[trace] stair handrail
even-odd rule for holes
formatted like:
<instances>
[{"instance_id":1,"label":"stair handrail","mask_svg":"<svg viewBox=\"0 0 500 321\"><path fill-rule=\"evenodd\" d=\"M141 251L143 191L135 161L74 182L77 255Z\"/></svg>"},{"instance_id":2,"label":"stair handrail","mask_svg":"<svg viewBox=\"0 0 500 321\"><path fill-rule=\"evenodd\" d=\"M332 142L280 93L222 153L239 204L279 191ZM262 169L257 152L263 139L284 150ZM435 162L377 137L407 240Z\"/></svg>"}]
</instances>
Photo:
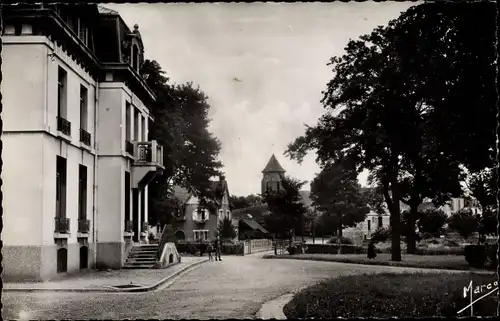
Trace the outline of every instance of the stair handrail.
<instances>
[{"instance_id":1,"label":"stair handrail","mask_svg":"<svg viewBox=\"0 0 500 321\"><path fill-rule=\"evenodd\" d=\"M167 225L164 225L161 236L159 241L157 254L157 258L159 261L163 252L163 248L164 248L167 242Z\"/></svg>"}]
</instances>

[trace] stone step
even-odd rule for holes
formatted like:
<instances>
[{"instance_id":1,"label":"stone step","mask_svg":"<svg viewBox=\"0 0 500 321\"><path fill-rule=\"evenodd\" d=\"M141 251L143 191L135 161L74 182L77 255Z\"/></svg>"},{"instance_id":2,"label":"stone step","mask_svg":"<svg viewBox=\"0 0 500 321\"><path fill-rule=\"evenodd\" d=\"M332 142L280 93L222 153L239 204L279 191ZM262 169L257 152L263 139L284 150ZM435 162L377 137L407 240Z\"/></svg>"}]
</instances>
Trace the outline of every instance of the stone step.
<instances>
[{"instance_id":1,"label":"stone step","mask_svg":"<svg viewBox=\"0 0 500 321\"><path fill-rule=\"evenodd\" d=\"M154 267L154 265L145 265L147 264L139 265L132 265L126 264L122 267L125 269L150 269Z\"/></svg>"},{"instance_id":2,"label":"stone step","mask_svg":"<svg viewBox=\"0 0 500 321\"><path fill-rule=\"evenodd\" d=\"M156 257L149 257L131 258L130 257L126 259L126 262L148 262L150 261L155 262L157 261Z\"/></svg>"},{"instance_id":3,"label":"stone step","mask_svg":"<svg viewBox=\"0 0 500 321\"><path fill-rule=\"evenodd\" d=\"M129 253L128 257L156 257L156 253Z\"/></svg>"}]
</instances>

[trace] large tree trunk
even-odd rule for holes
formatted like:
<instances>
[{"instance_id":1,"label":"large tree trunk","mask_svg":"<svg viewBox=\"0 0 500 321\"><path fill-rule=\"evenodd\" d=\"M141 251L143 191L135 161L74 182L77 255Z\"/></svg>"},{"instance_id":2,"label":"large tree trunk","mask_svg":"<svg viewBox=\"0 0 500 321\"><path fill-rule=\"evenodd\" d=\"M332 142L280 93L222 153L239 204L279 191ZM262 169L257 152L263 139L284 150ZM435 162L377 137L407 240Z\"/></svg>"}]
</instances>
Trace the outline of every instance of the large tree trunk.
<instances>
[{"instance_id":1,"label":"large tree trunk","mask_svg":"<svg viewBox=\"0 0 500 321\"><path fill-rule=\"evenodd\" d=\"M397 183L398 183L397 176L397 170L394 169L389 172L390 177L384 177L382 181L384 196L390 212L391 240L391 261L401 261L400 229L400 214L399 193ZM392 194L392 199L389 193L389 181Z\"/></svg>"}]
</instances>

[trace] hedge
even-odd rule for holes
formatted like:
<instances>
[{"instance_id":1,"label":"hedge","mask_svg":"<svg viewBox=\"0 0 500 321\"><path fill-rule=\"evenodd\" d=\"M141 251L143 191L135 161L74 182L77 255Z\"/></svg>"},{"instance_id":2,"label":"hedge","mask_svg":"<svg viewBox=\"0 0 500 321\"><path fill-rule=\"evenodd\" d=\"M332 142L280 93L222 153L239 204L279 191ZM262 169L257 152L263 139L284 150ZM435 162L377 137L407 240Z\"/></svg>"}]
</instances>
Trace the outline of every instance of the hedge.
<instances>
[{"instance_id":1,"label":"hedge","mask_svg":"<svg viewBox=\"0 0 500 321\"><path fill-rule=\"evenodd\" d=\"M180 242L180 241L176 243L177 251L180 253L184 253L194 255L198 253L203 250L204 254L206 251L205 246L209 244L205 243L200 243ZM238 243L234 244L228 243L223 243L221 249L221 253L227 255L244 255L244 247L243 243Z\"/></svg>"},{"instance_id":2,"label":"hedge","mask_svg":"<svg viewBox=\"0 0 500 321\"><path fill-rule=\"evenodd\" d=\"M337 254L338 249L338 245L334 244L307 244L307 248L306 253L309 254ZM365 254L368 248L354 245L341 245L341 254Z\"/></svg>"}]
</instances>

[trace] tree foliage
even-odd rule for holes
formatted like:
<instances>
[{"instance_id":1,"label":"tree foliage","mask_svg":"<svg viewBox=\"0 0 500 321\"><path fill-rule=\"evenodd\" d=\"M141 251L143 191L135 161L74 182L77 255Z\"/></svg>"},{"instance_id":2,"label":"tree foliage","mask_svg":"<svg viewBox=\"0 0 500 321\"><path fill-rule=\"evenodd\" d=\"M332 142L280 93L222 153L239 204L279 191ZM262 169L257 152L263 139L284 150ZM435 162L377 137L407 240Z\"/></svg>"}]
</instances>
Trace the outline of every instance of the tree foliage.
<instances>
[{"instance_id":1,"label":"tree foliage","mask_svg":"<svg viewBox=\"0 0 500 321\"><path fill-rule=\"evenodd\" d=\"M270 214L265 217L265 224L269 232L273 233L279 237L290 236L289 231L293 230L296 235L303 235L304 217L306 210L299 192L301 188L305 183L283 175L282 177L281 184L282 188L278 191L270 190L263 195L263 198L268 207Z\"/></svg>"},{"instance_id":2,"label":"tree foliage","mask_svg":"<svg viewBox=\"0 0 500 321\"><path fill-rule=\"evenodd\" d=\"M232 206L233 209L239 209L251 207L256 206L258 206L262 204L262 198L258 195L250 194L252 195L244 196L230 196L230 202Z\"/></svg>"},{"instance_id":3,"label":"tree foliage","mask_svg":"<svg viewBox=\"0 0 500 321\"><path fill-rule=\"evenodd\" d=\"M417 221L417 225L420 233L428 233L438 238L443 231L443 228L447 220L447 216L443 211L439 210L429 210L431 211L426 211L420 214Z\"/></svg>"},{"instance_id":4,"label":"tree foliage","mask_svg":"<svg viewBox=\"0 0 500 321\"><path fill-rule=\"evenodd\" d=\"M368 169L381 187L391 218L392 240L392 260L400 261L400 200L410 206L408 226L415 226L418 205L428 196L437 204L446 202L450 197L460 196L461 164L472 170L481 170L485 167L491 167L494 148L496 122L495 63L495 9L493 3L481 2L472 4L443 4L431 3L412 7L385 27L378 27L370 34L348 42L343 57L333 57L329 64L333 66L334 77L327 85L322 102L327 110L315 126L306 128L305 135L296 139L288 148L287 155L299 161L311 150L315 150L321 166L346 159L353 163L358 172L364 168ZM415 249L414 228L408 227L408 250Z\"/></svg>"},{"instance_id":5,"label":"tree foliage","mask_svg":"<svg viewBox=\"0 0 500 321\"><path fill-rule=\"evenodd\" d=\"M358 223L364 220L369 211L367 201L361 191L361 187L357 181L356 173L346 168L345 164L335 163L326 166L311 183L311 197L313 204L322 214L322 220L325 225L329 226L330 231L338 231L341 237L342 227L354 226Z\"/></svg>"},{"instance_id":6,"label":"tree foliage","mask_svg":"<svg viewBox=\"0 0 500 321\"><path fill-rule=\"evenodd\" d=\"M206 96L200 88L193 87L192 83L177 85L168 83L169 79L156 61L146 60L141 69L141 74L150 88L156 93L157 101L151 112L155 120L150 129L150 139L155 139L163 146L165 170L162 175L156 178L150 185L150 221L154 222L158 219L164 224L171 215L171 210L168 206L171 198L171 188L175 185L183 186L202 198L208 198L207 202L214 197L211 187L210 178L221 174L222 163L218 159L221 146L219 140L210 133L208 129L209 123L208 112L210 108Z\"/></svg>"},{"instance_id":7,"label":"tree foliage","mask_svg":"<svg viewBox=\"0 0 500 321\"><path fill-rule=\"evenodd\" d=\"M221 238L228 239L234 239L236 236L236 231L230 218L228 217L224 217L219 223L218 231Z\"/></svg>"}]
</instances>

